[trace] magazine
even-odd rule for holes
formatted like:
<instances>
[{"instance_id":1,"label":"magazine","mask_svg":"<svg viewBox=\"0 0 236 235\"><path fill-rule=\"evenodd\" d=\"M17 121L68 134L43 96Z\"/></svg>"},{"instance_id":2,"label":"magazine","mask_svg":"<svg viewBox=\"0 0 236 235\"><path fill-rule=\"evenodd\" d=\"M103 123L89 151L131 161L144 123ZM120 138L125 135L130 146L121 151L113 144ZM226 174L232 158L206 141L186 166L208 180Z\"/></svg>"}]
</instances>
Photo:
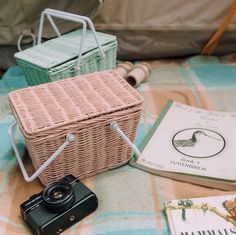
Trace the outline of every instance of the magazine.
<instances>
[{"instance_id":1,"label":"magazine","mask_svg":"<svg viewBox=\"0 0 236 235\"><path fill-rule=\"evenodd\" d=\"M176 200L169 201L164 203L165 210L170 231L172 235L225 235L236 234L236 195L225 195L223 196L217 196L197 198L186 199Z\"/></svg>"},{"instance_id":2,"label":"magazine","mask_svg":"<svg viewBox=\"0 0 236 235\"><path fill-rule=\"evenodd\" d=\"M225 190L236 190L236 172L235 168L236 164L236 113L212 111L194 107L173 101L169 101L139 148L141 151L141 155L138 159L135 155L131 158L130 164L149 172L174 179Z\"/></svg>"}]
</instances>

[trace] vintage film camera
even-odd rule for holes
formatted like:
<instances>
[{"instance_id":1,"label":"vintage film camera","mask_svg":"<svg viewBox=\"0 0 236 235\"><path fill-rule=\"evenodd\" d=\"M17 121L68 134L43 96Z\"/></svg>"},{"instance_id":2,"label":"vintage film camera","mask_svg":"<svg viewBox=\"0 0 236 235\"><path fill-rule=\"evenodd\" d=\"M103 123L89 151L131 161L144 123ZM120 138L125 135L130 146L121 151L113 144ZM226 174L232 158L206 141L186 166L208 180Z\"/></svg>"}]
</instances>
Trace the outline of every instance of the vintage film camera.
<instances>
[{"instance_id":1,"label":"vintage film camera","mask_svg":"<svg viewBox=\"0 0 236 235\"><path fill-rule=\"evenodd\" d=\"M20 206L22 216L36 233L40 235L51 234L49 235L62 233L66 229L86 216L92 212L96 209L98 205L98 201L96 195L89 189L77 179L73 175L68 175L59 181L55 183L51 184L47 187L40 193L32 196Z\"/></svg>"}]
</instances>

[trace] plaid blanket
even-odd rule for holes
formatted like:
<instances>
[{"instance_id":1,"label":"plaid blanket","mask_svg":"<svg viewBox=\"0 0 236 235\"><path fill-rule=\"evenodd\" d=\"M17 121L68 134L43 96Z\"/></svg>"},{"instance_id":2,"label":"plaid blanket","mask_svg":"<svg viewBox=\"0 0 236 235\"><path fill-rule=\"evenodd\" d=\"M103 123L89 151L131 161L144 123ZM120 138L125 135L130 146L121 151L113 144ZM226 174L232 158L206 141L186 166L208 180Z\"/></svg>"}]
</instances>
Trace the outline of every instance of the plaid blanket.
<instances>
[{"instance_id":1,"label":"plaid blanket","mask_svg":"<svg viewBox=\"0 0 236 235\"><path fill-rule=\"evenodd\" d=\"M168 179L142 171L131 166L125 165L82 181L98 195L99 203L98 209L92 214L70 228L63 234L104 234L108 235L125 234L142 234L146 235L159 234L170 234L163 207L164 201L173 199L191 197L199 197L232 193ZM140 85L138 89L144 98L144 110L135 142L139 144L158 116L165 104L170 99L195 106L210 109L236 112L236 68L234 64L234 57L219 58L198 56L179 61L151 61L152 69L148 81ZM0 81L0 206L0 234L31 234L32 232L23 220L19 211L20 204L32 195L41 191L43 187L37 179L29 184L25 182L21 173L8 138L7 130L13 119L8 105L7 94L11 90L27 86L24 77L20 68L16 66L9 69ZM34 173L26 150L23 137L17 129L14 134L17 144L29 174Z\"/></svg>"}]
</instances>

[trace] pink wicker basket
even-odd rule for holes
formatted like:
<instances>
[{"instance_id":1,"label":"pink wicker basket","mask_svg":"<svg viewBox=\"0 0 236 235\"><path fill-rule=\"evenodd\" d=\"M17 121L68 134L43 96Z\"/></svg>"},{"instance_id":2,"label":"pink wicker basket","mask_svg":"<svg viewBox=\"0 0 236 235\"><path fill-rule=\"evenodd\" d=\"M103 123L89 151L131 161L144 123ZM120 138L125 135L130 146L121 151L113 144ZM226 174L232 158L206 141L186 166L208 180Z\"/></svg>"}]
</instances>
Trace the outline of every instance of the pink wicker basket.
<instances>
[{"instance_id":1,"label":"pink wicker basket","mask_svg":"<svg viewBox=\"0 0 236 235\"><path fill-rule=\"evenodd\" d=\"M110 128L110 123L115 120L130 140L134 141L135 135L142 109L142 105L143 99L138 92L129 85L126 81L113 71L104 71L76 77L14 91L9 94L10 105L16 119L25 138L25 142L35 170L39 169L42 164L65 142L65 138L68 133L72 133L75 138L62 152L38 177L45 186L59 179L68 174L72 174L81 179L119 166L128 162L132 151L116 132Z\"/></svg>"}]
</instances>

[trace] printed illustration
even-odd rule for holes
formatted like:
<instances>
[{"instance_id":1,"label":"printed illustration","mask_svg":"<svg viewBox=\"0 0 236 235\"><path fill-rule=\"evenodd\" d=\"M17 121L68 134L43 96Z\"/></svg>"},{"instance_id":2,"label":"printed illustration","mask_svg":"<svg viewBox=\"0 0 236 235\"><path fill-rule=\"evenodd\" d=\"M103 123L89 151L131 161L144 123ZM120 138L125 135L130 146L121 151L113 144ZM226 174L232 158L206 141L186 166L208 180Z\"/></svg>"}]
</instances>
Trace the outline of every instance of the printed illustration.
<instances>
[{"instance_id":1,"label":"printed illustration","mask_svg":"<svg viewBox=\"0 0 236 235\"><path fill-rule=\"evenodd\" d=\"M226 211L224 211L220 209L215 206L213 206L206 202L198 203L194 203L192 200L188 199L184 199L178 200L176 204L173 204L170 200L170 202L165 203L165 209L168 210L180 210L179 212L179 216L181 216L181 220L185 223L189 221L191 223L195 221L192 219L193 214L197 213L197 209L203 212L202 216L206 215L206 212L209 211L228 222L235 226L236 226L236 198L233 199L227 200L223 202L222 203L222 204ZM192 209L189 212L189 217L187 214L188 209Z\"/></svg>"},{"instance_id":2,"label":"printed illustration","mask_svg":"<svg viewBox=\"0 0 236 235\"><path fill-rule=\"evenodd\" d=\"M224 201L223 204L223 205L226 209L227 211L230 215L230 217L236 221L236 198L233 199Z\"/></svg>"},{"instance_id":3,"label":"printed illustration","mask_svg":"<svg viewBox=\"0 0 236 235\"><path fill-rule=\"evenodd\" d=\"M212 157L217 155L221 152L222 152L225 147L226 143L224 137L220 134L214 131L208 129L198 128L189 128L180 131L175 134L172 139L172 143L175 149L179 152L189 157L202 158Z\"/></svg>"}]
</instances>

